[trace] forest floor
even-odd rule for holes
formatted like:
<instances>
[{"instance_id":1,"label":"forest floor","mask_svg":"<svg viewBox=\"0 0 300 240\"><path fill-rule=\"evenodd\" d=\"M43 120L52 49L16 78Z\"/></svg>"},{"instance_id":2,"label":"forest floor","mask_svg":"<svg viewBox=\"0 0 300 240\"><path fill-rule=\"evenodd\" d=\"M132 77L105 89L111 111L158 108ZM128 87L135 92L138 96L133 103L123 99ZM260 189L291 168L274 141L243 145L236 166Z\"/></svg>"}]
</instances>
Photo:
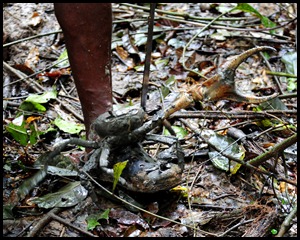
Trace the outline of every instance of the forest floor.
<instances>
[{"instance_id":1,"label":"forest floor","mask_svg":"<svg viewBox=\"0 0 300 240\"><path fill-rule=\"evenodd\" d=\"M183 149L185 163L181 184L173 189L156 193L134 193L118 187L115 193L145 210L138 210L102 193L97 196L97 203L93 201L90 194L81 186L78 196L68 196L75 204L64 205L65 195L56 195L55 199L42 199L47 194L57 194L59 189L71 183L78 183L78 177L49 174L39 182L30 181L30 192L23 183L39 171L33 167L43 153L53 150L53 145L71 137L85 138L82 112L68 61L60 61L66 55L63 36L51 3L5 3L3 7L3 170L3 236L10 237L38 236L43 237L122 236L167 237L242 237L297 236L297 145L296 141L297 121L297 17L297 4L290 3L242 4L238 10L228 12L220 19L201 31L208 24L216 17L237 5L235 4L179 3L158 4L156 8L150 81L147 106L147 113L151 118L167 101L166 96L180 92L187 92L190 87L214 75L222 64L231 57L257 46L267 46L275 48L277 52L266 52L253 55L240 65L236 72L237 87L249 95L266 96L276 92L280 95L274 99L261 104L243 103L227 100L197 103L193 106L175 113L169 120ZM112 4L114 18L112 40L112 69L114 109L139 106L142 86L149 11L149 4L121 4ZM246 162L275 150L255 168L232 161L235 156ZM83 147L73 146L63 151L64 156L76 160L84 151ZM213 141L205 141L202 131L211 134ZM167 131L162 127L155 132L165 135ZM112 185L104 184L110 191ZM20 194L21 188L26 193Z\"/></svg>"}]
</instances>

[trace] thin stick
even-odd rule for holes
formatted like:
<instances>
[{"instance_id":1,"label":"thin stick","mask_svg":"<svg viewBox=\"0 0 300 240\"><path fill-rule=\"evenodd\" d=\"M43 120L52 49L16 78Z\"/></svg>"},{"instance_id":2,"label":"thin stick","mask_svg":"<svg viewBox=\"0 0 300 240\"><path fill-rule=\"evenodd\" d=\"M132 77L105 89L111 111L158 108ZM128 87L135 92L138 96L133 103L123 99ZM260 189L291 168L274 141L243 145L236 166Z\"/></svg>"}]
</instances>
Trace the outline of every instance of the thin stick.
<instances>
[{"instance_id":1,"label":"thin stick","mask_svg":"<svg viewBox=\"0 0 300 240\"><path fill-rule=\"evenodd\" d=\"M142 88L141 99L141 106L145 111L146 109L146 104L147 96L149 81L150 68L151 58L152 47L153 33L154 18L155 10L156 3L151 3L150 11L150 15L148 19L148 27L147 46L145 62L144 75Z\"/></svg>"},{"instance_id":2,"label":"thin stick","mask_svg":"<svg viewBox=\"0 0 300 240\"><path fill-rule=\"evenodd\" d=\"M55 34L60 33L63 31L61 30L58 31L50 32L36 35L21 39L11 42L4 44L3 43L3 48L16 44L22 42L29 40L31 40L37 38L46 36Z\"/></svg>"}]
</instances>

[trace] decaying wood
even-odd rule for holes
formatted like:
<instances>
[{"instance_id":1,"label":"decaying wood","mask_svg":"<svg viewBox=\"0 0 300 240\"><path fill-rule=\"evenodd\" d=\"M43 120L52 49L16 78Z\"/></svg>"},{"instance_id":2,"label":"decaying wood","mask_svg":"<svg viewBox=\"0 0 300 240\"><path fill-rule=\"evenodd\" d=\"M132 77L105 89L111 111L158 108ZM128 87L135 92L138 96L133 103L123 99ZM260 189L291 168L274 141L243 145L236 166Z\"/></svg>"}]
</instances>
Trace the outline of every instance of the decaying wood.
<instances>
[{"instance_id":1,"label":"decaying wood","mask_svg":"<svg viewBox=\"0 0 300 240\"><path fill-rule=\"evenodd\" d=\"M243 236L244 237L264 237L270 234L270 231L276 222L277 217L278 219L278 214L273 210L267 214L262 216L259 216L257 220L253 221L252 225L251 226Z\"/></svg>"}]
</instances>

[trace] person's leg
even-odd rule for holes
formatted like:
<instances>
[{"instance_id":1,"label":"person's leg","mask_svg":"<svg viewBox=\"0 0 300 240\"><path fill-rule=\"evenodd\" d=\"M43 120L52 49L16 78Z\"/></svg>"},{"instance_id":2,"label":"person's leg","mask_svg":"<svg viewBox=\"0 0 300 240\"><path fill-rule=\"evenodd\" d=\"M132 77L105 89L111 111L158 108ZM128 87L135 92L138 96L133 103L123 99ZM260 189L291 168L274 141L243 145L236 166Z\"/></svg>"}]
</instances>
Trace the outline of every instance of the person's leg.
<instances>
[{"instance_id":1,"label":"person's leg","mask_svg":"<svg viewBox=\"0 0 300 240\"><path fill-rule=\"evenodd\" d=\"M111 71L111 44L112 22L112 11L110 3L101 3L97 4L93 3L54 3L55 13L58 21L63 31L72 72L75 82L78 94L81 102L87 136L88 137L91 123L101 114L112 109L112 94Z\"/></svg>"}]
</instances>

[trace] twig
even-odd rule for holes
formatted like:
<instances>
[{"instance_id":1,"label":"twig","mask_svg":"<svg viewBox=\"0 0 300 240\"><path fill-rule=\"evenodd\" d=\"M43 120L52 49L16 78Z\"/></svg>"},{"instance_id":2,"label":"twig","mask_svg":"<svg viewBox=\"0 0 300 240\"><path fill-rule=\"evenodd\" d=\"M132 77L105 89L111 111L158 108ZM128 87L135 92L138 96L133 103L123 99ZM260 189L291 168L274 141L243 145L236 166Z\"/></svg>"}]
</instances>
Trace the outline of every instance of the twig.
<instances>
[{"instance_id":1,"label":"twig","mask_svg":"<svg viewBox=\"0 0 300 240\"><path fill-rule=\"evenodd\" d=\"M57 221L74 229L88 236L93 237L99 237L95 235L76 226L72 224L67 220L62 218L51 212L49 212L49 215L52 219Z\"/></svg>"},{"instance_id":2,"label":"twig","mask_svg":"<svg viewBox=\"0 0 300 240\"><path fill-rule=\"evenodd\" d=\"M297 98L297 93L287 93L285 94L279 95L278 98L282 99L293 98Z\"/></svg>"},{"instance_id":3,"label":"twig","mask_svg":"<svg viewBox=\"0 0 300 240\"><path fill-rule=\"evenodd\" d=\"M54 208L49 212L42 218L39 221L31 230L28 234L27 237L33 237L37 235L39 231L51 221L51 213L56 214L57 214L63 210L62 208Z\"/></svg>"},{"instance_id":4,"label":"twig","mask_svg":"<svg viewBox=\"0 0 300 240\"><path fill-rule=\"evenodd\" d=\"M153 31L154 19L155 9L156 3L151 3L151 8L150 14L148 20L148 28L147 45L145 62L144 71L143 82L142 86L141 101L141 106L144 111L146 111L146 105L148 89L149 81L150 70L151 58L152 47L153 35Z\"/></svg>"},{"instance_id":5,"label":"twig","mask_svg":"<svg viewBox=\"0 0 300 240\"><path fill-rule=\"evenodd\" d=\"M281 72L268 71L267 69L266 73L267 75L271 75L282 76L290 78L297 78L297 75L287 73Z\"/></svg>"},{"instance_id":6,"label":"twig","mask_svg":"<svg viewBox=\"0 0 300 240\"><path fill-rule=\"evenodd\" d=\"M230 119L234 118L234 119L238 118L243 119L266 118L270 114L277 116L276 115L280 116L282 118L283 115L297 115L297 110L268 110L260 112L246 111L233 112L223 111L222 112L218 111L210 111L204 110L206 111L185 111L173 113L170 117L171 118L197 118L218 119Z\"/></svg>"},{"instance_id":7,"label":"twig","mask_svg":"<svg viewBox=\"0 0 300 240\"><path fill-rule=\"evenodd\" d=\"M218 237L221 237L225 235L229 232L238 227L244 224L246 224L254 221L256 219L250 219L248 220L244 220L241 222L235 225L221 234L218 235Z\"/></svg>"},{"instance_id":8,"label":"twig","mask_svg":"<svg viewBox=\"0 0 300 240\"><path fill-rule=\"evenodd\" d=\"M76 112L76 110L72 109L69 105L64 103L59 99L57 98L56 100L68 111L73 114L76 119L82 121L80 122L84 122L84 118L83 117L80 113Z\"/></svg>"},{"instance_id":9,"label":"twig","mask_svg":"<svg viewBox=\"0 0 300 240\"><path fill-rule=\"evenodd\" d=\"M11 42L4 44L3 43L3 48L19 43L30 40L37 38L38 38L54 34L60 33L63 31L62 30L56 31L40 34L25 38L21 39Z\"/></svg>"},{"instance_id":10,"label":"twig","mask_svg":"<svg viewBox=\"0 0 300 240\"><path fill-rule=\"evenodd\" d=\"M297 203L293 208L291 212L287 215L285 219L281 225L279 232L276 236L277 237L282 237L284 234L289 228L291 224L291 222L296 214L297 212Z\"/></svg>"},{"instance_id":11,"label":"twig","mask_svg":"<svg viewBox=\"0 0 300 240\"><path fill-rule=\"evenodd\" d=\"M185 13L174 12L157 9L156 11L159 13L161 13L174 16L179 16L184 18L187 19L204 20L209 21L213 20L213 17L201 17L192 15ZM217 20L219 21L236 21L254 19L251 17L228 17L226 18L221 18ZM148 11L151 10L147 7L145 7L133 4L123 3L119 3L122 5L130 7L144 10Z\"/></svg>"},{"instance_id":12,"label":"twig","mask_svg":"<svg viewBox=\"0 0 300 240\"><path fill-rule=\"evenodd\" d=\"M284 140L280 143L276 145L270 150L254 158L247 162L252 165L257 166L261 164L270 158L275 156L277 154L282 152L283 150L297 142L297 132L290 137Z\"/></svg>"},{"instance_id":13,"label":"twig","mask_svg":"<svg viewBox=\"0 0 300 240\"><path fill-rule=\"evenodd\" d=\"M266 28L262 29L258 28L257 29L251 28L243 28L224 26L213 26L215 25L210 26L211 28L222 29L237 31L243 31L258 32L262 32L266 34L276 36L280 38L291 39L288 37L275 34L272 34L268 31L277 29L282 28L291 23L297 20L297 17L293 19L284 24L271 28ZM180 17L176 17L160 16L160 18L175 21L186 23L191 23L189 24L197 25L203 27L204 27L208 24L201 23L194 21L188 21L184 19L191 18L191 15L188 15L184 13L183 14L179 13L171 13L167 11L159 10L156 11L159 13L163 13L171 15L182 16ZM136 8L143 9L149 12L149 8L135 5L134 4L122 3L124 5ZM211 20L214 18L208 18L204 20ZM218 20L229 20L224 18L222 18ZM239 18L234 21L242 20L243 19ZM192 18L195 19L199 19L201 18L195 17Z\"/></svg>"},{"instance_id":14,"label":"twig","mask_svg":"<svg viewBox=\"0 0 300 240\"><path fill-rule=\"evenodd\" d=\"M295 18L282 25L279 25L275 27L271 28L261 28L263 29L256 28L258 29L250 28L243 28L231 27L217 26L211 25L210 28L219 29L223 29L235 31L242 31L257 32L261 32L268 35L273 35L282 38L286 39L290 39L290 37L282 36L274 34L272 34L269 32L267 31L274 30L285 27L286 26L297 20L297 18ZM194 25L203 27L207 25L207 24L200 23L195 21L188 21L181 18L168 17L164 16L160 16L160 18L170 20Z\"/></svg>"},{"instance_id":15,"label":"twig","mask_svg":"<svg viewBox=\"0 0 300 240\"><path fill-rule=\"evenodd\" d=\"M3 60L3 66L14 74L21 79L24 79L28 77L27 75L20 71L10 66L5 62ZM39 92L44 91L44 88L38 84L38 83L33 80L29 78L28 79L29 82L35 84L30 86L38 93L41 93ZM12 84L11 82L10 84Z\"/></svg>"},{"instance_id":16,"label":"twig","mask_svg":"<svg viewBox=\"0 0 300 240\"><path fill-rule=\"evenodd\" d=\"M34 75L36 75L45 71L45 70L55 66L56 65L62 62L67 60L67 58L65 58L59 61L55 61L55 63L53 63L45 67L45 68L30 75L28 75L28 76L21 72L21 75L16 75L20 77L21 78L15 81L11 82L8 84L3 85L3 87L14 84L20 81L27 80L25 79L30 79L29 82L30 81L34 81L32 80L29 78L36 76ZM2 65L8 65L4 67L8 67L7 66L11 68L13 73L15 73L17 70L11 67L6 63L4 64L4 61ZM38 84L35 81L32 83ZM24 77L21 76L26 76Z\"/></svg>"}]
</instances>

